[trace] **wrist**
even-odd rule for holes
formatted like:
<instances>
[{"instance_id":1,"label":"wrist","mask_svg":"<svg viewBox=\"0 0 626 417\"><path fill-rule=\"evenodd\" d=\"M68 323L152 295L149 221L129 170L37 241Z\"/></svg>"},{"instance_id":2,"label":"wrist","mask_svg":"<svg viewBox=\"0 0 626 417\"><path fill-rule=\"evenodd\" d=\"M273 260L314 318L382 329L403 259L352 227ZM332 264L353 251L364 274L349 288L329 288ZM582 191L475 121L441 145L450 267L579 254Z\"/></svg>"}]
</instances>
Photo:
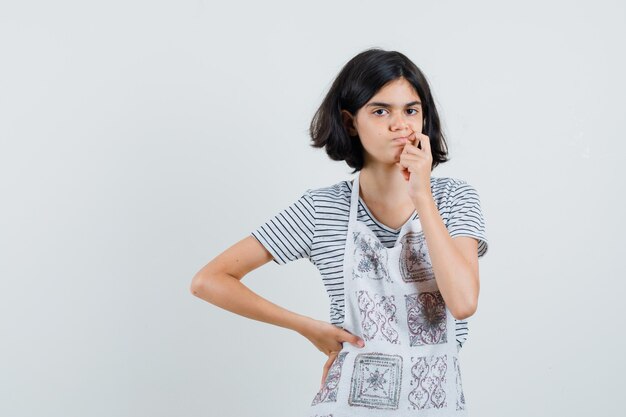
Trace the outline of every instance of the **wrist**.
<instances>
[{"instance_id":1,"label":"wrist","mask_svg":"<svg viewBox=\"0 0 626 417\"><path fill-rule=\"evenodd\" d=\"M415 207L418 211L422 210L432 203L434 203L434 199L433 198L432 193L428 192L429 193L425 193L412 197L412 200Z\"/></svg>"},{"instance_id":2,"label":"wrist","mask_svg":"<svg viewBox=\"0 0 626 417\"><path fill-rule=\"evenodd\" d=\"M315 322L316 320L310 317L299 315L295 319L293 323L292 329L302 335L306 337L307 334L310 334L310 330Z\"/></svg>"}]
</instances>

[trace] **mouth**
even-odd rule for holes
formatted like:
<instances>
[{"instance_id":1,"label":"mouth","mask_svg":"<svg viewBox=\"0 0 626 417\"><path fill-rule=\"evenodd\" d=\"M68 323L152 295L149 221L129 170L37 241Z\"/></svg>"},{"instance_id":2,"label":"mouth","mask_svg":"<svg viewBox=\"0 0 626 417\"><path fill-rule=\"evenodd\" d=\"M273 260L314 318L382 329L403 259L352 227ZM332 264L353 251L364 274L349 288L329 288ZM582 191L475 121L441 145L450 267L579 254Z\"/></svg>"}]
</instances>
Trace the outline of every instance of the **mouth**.
<instances>
[{"instance_id":1,"label":"mouth","mask_svg":"<svg viewBox=\"0 0 626 417\"><path fill-rule=\"evenodd\" d=\"M411 136L410 134L409 136L403 137L399 137L392 139L392 142L395 144L405 144L410 140Z\"/></svg>"}]
</instances>

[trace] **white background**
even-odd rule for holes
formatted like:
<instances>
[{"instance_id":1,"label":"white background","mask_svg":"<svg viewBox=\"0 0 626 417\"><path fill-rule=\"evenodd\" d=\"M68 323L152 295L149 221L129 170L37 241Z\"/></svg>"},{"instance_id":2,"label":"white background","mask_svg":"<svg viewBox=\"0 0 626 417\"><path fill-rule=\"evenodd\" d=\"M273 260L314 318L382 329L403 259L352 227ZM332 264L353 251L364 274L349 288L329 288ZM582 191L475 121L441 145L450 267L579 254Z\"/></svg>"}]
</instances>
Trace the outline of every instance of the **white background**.
<instances>
[{"instance_id":1,"label":"white background","mask_svg":"<svg viewBox=\"0 0 626 417\"><path fill-rule=\"evenodd\" d=\"M626 5L621 1L485 2L382 1L302 2L114 1L4 1L0 6L0 415L10 417L160 416L199 417L305 416L319 383L326 357L296 332L230 314L190 294L191 278L203 265L297 199L304 191L351 178L348 166L309 146L308 125L335 75L352 56L372 46L403 52L423 70L430 81L449 144L451 161L435 169L433 175L463 178L479 190L490 249L480 263L481 291L478 312L470 318L470 337L461 351L465 395L471 416L621 416L625 367L621 307L624 290L624 128ZM282 266L270 263L246 276L243 282L265 298L293 311L327 321L329 303L317 269L305 259Z\"/></svg>"}]
</instances>

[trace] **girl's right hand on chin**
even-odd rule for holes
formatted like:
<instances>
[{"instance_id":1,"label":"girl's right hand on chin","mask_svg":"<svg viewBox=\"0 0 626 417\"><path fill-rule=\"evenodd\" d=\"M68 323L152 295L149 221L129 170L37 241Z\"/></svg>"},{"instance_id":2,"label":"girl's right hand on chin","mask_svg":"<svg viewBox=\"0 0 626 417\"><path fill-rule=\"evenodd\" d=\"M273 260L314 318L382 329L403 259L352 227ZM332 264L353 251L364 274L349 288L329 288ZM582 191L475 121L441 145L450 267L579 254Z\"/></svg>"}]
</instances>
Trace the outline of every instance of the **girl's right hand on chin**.
<instances>
[{"instance_id":1,"label":"girl's right hand on chin","mask_svg":"<svg viewBox=\"0 0 626 417\"><path fill-rule=\"evenodd\" d=\"M338 354L343 347L343 342L347 342L352 344L356 347L364 347L364 341L357 336L337 326L323 321L312 319L304 331L300 332L310 341L324 354L328 355L328 359L324 366L320 390L324 384L329 370Z\"/></svg>"}]
</instances>

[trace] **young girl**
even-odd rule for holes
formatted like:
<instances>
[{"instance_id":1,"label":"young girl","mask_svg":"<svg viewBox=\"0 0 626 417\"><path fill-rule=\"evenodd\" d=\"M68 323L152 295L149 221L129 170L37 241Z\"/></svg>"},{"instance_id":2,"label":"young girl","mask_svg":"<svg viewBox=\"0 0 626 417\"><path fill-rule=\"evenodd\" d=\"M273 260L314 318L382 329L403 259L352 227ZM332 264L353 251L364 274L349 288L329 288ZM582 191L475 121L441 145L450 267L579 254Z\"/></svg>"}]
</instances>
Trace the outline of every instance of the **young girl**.
<instances>
[{"instance_id":1,"label":"young girl","mask_svg":"<svg viewBox=\"0 0 626 417\"><path fill-rule=\"evenodd\" d=\"M402 53L373 48L356 55L341 70L311 122L312 146L324 148L331 159L346 162L357 173L352 181L345 180L324 188L309 189L293 204L267 221L248 236L220 254L196 274L191 285L193 294L213 304L246 317L295 330L328 356L322 372L321 386L310 404L309 416L467 416L458 353L467 337L467 318L476 312L479 290L478 258L487 252L485 226L476 189L462 179L430 176L435 166L448 160L446 143L440 125L439 117L427 80L418 67ZM330 322L313 319L281 308L248 289L240 280L248 273L272 260L279 265L305 257L317 267L330 298Z\"/></svg>"}]
</instances>

